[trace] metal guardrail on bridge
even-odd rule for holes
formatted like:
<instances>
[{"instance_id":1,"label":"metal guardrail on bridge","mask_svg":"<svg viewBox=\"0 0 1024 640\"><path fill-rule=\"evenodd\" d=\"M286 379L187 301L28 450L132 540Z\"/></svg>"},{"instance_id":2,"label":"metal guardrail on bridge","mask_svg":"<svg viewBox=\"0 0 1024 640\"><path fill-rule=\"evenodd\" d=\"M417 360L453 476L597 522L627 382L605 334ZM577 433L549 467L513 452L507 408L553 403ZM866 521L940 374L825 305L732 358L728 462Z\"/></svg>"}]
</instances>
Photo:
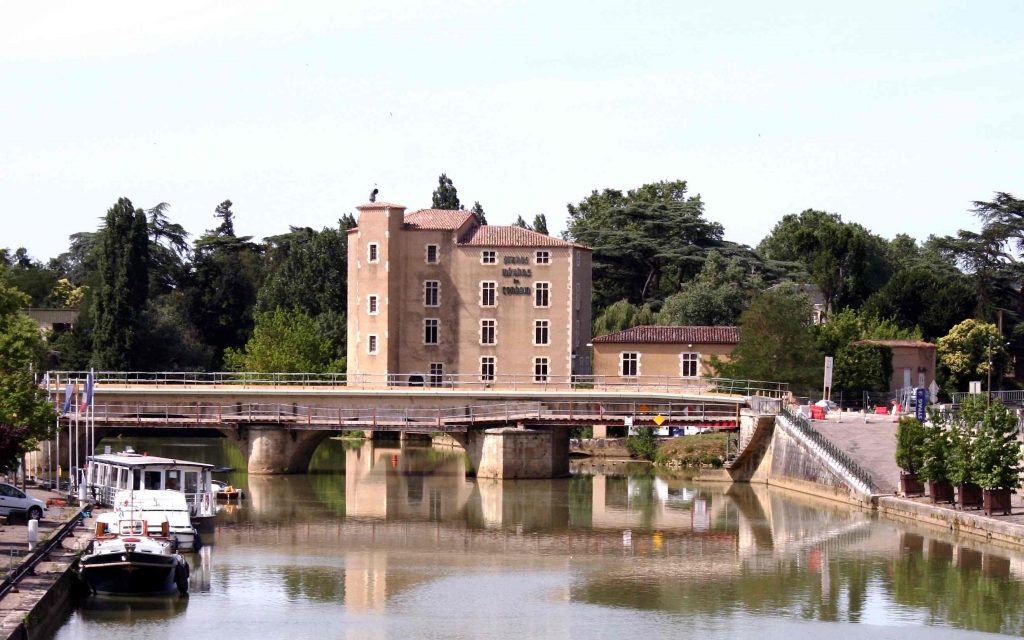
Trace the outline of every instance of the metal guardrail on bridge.
<instances>
[{"instance_id":1,"label":"metal guardrail on bridge","mask_svg":"<svg viewBox=\"0 0 1024 640\"><path fill-rule=\"evenodd\" d=\"M673 392L681 393L781 397L788 393L788 384L774 382L704 377L692 378L665 376L607 376L603 375L537 376L526 374L498 374L486 379L477 374L447 374L436 376L419 373L387 374L216 372L102 372L95 372L98 387L141 386L189 388L198 387L240 386L246 388L268 388L291 387L374 389L385 388L425 388L480 391L503 390L525 390L548 391L574 390ZM84 383L89 371L50 371L47 378L53 390L63 391L63 385Z\"/></svg>"},{"instance_id":2,"label":"metal guardrail on bridge","mask_svg":"<svg viewBox=\"0 0 1024 640\"><path fill-rule=\"evenodd\" d=\"M991 392L991 398L1000 400L1003 404L1010 405L1024 405L1024 390L999 390ZM964 399L971 395L969 392L954 392L952 395L953 404L958 405L962 403ZM973 394L984 398L989 394L985 392L980 394Z\"/></svg>"}]
</instances>

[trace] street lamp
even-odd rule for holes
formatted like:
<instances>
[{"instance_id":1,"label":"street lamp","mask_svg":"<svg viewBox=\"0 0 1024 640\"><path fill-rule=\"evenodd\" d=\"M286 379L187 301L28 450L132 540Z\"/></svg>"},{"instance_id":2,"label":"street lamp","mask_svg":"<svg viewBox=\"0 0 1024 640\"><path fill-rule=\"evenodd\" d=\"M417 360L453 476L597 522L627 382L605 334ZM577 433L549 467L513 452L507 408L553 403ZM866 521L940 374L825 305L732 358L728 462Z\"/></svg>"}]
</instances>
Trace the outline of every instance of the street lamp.
<instances>
[{"instance_id":1,"label":"street lamp","mask_svg":"<svg viewBox=\"0 0 1024 640\"><path fill-rule=\"evenodd\" d=\"M991 393L992 371L993 362L992 359L992 345L993 337L989 334L988 341L988 363L987 406L991 407L991 401L992 397Z\"/></svg>"}]
</instances>

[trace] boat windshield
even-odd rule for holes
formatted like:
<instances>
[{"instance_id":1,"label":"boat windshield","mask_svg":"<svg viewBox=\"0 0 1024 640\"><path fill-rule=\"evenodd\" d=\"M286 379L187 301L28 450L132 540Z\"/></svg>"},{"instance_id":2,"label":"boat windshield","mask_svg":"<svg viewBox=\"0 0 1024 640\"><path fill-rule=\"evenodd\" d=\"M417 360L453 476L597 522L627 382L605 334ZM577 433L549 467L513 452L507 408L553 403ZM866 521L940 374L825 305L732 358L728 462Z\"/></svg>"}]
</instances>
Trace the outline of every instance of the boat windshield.
<instances>
[{"instance_id":1,"label":"boat windshield","mask_svg":"<svg viewBox=\"0 0 1024 640\"><path fill-rule=\"evenodd\" d=\"M126 520L119 522L120 531L121 535L144 535L145 531L145 522L138 520Z\"/></svg>"}]
</instances>

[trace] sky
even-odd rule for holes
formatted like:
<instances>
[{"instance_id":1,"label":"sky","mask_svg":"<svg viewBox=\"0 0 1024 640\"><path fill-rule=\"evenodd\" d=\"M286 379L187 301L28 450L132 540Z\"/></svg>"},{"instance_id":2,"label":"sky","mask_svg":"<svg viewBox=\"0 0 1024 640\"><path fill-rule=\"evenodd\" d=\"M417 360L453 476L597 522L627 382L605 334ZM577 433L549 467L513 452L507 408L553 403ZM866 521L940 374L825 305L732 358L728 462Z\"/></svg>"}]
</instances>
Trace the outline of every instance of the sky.
<instances>
[{"instance_id":1,"label":"sky","mask_svg":"<svg viewBox=\"0 0 1024 640\"><path fill-rule=\"evenodd\" d=\"M553 233L565 227L566 205L605 187L625 190L659 180L685 179L731 240L755 246L783 215L813 208L835 212L888 238L903 232L919 238L976 227L970 204L1004 190L1024 197L1024 2L602 2L392 2L75 2L0 4L0 247L24 247L43 261L66 250L69 233L92 229L120 196L143 208L170 202L170 217L196 235L215 226L213 210L223 199L233 200L237 232L261 238L294 226L332 226L377 187L382 201L427 208L440 172L451 177L466 208L479 200L493 225L545 213Z\"/></svg>"}]
</instances>

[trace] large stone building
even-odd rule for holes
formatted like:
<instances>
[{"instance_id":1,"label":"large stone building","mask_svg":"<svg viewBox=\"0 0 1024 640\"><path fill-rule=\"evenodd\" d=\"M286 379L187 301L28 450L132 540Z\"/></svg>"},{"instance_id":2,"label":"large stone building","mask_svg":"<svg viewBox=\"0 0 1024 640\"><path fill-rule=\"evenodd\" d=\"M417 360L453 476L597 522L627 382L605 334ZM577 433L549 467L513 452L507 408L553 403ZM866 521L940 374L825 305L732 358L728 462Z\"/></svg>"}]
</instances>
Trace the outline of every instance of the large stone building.
<instances>
[{"instance_id":1,"label":"large stone building","mask_svg":"<svg viewBox=\"0 0 1024 640\"><path fill-rule=\"evenodd\" d=\"M570 375L590 374L588 343L591 335L591 249L515 226L482 225L472 212L463 210L421 210L406 214L402 205L377 202L359 206L358 227L348 232L348 374L360 374L367 383L422 385L537 383L566 381Z\"/></svg>"},{"instance_id":2,"label":"large stone building","mask_svg":"<svg viewBox=\"0 0 1024 640\"><path fill-rule=\"evenodd\" d=\"M739 341L739 329L732 326L639 326L593 339L594 374L608 378L620 378L624 380L647 377L666 377L693 378L716 375L709 366L712 356L726 362Z\"/></svg>"}]
</instances>

